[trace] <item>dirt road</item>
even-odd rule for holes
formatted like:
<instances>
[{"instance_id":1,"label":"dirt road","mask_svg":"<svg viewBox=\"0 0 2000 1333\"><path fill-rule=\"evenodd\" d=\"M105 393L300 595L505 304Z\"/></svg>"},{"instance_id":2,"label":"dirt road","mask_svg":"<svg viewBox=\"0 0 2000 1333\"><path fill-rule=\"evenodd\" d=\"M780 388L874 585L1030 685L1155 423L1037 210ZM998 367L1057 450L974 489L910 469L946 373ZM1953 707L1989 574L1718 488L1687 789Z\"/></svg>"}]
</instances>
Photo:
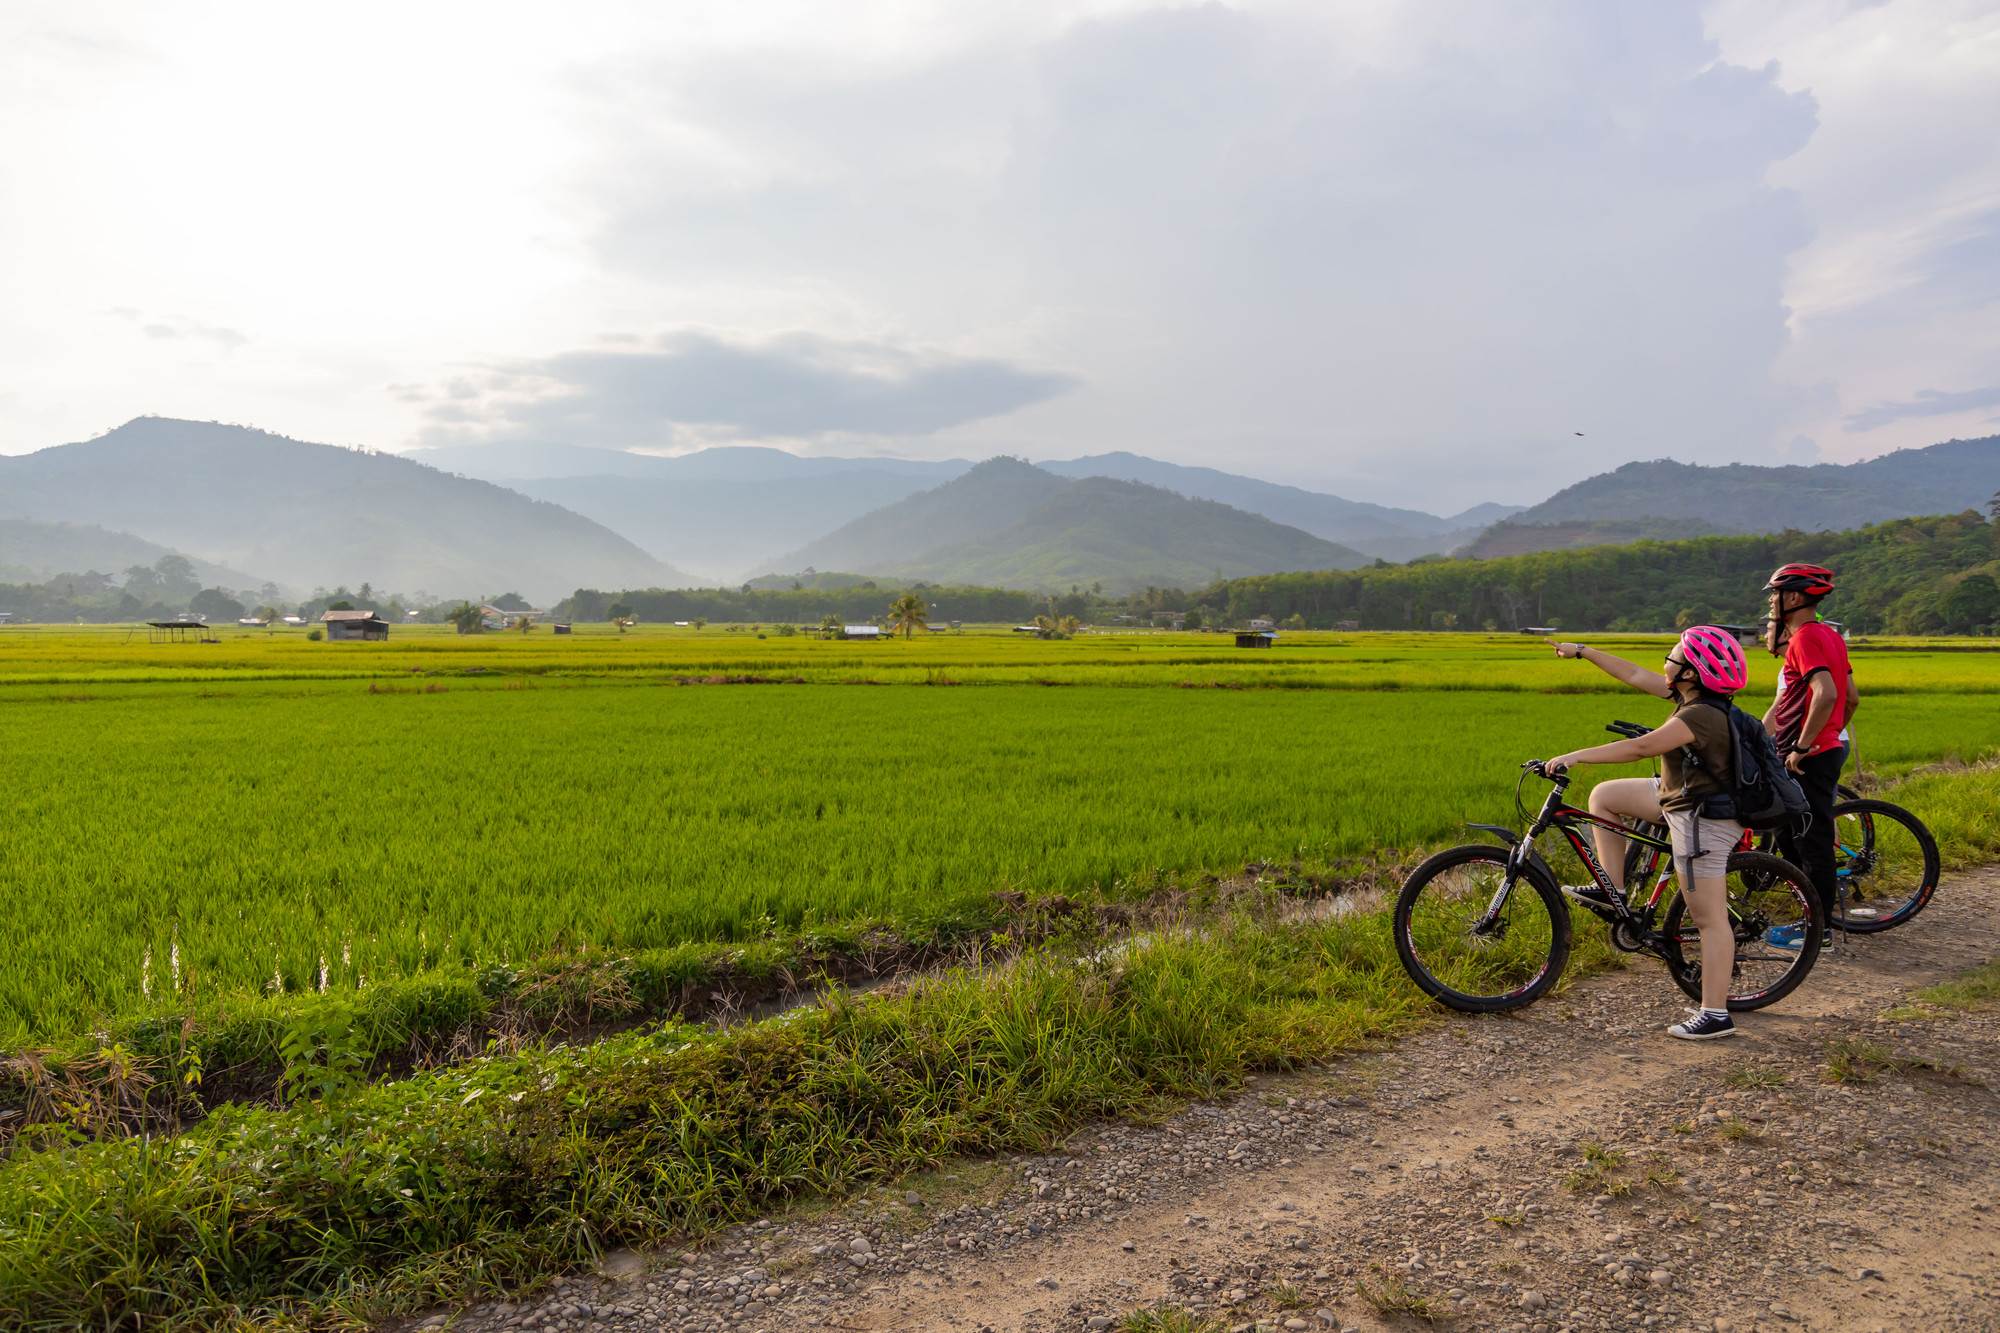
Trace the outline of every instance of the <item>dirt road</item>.
<instances>
[{"instance_id":1,"label":"dirt road","mask_svg":"<svg viewBox=\"0 0 2000 1333\"><path fill-rule=\"evenodd\" d=\"M1478 1330L2000 1329L2000 1089L2000 1013L1903 1006L1910 992L2000 956L2000 867L1949 878L1925 916L1896 933L1848 942L1782 1007L1743 1019L1744 1036L1712 1044L1675 1043L1662 1032L1685 1008L1660 967L1645 962L1581 984L1513 1018L1452 1018L1394 1050L1302 1076L1261 1080L1229 1103L1191 1106L1158 1125L1086 1131L1055 1154L963 1167L813 1216L759 1222L685 1255L617 1256L617 1277L570 1283L529 1303L465 1311L454 1326L631 1329L1067 1330L1117 1327L1135 1311L1172 1308L1225 1328L1404 1329L1424 1323Z\"/></svg>"}]
</instances>

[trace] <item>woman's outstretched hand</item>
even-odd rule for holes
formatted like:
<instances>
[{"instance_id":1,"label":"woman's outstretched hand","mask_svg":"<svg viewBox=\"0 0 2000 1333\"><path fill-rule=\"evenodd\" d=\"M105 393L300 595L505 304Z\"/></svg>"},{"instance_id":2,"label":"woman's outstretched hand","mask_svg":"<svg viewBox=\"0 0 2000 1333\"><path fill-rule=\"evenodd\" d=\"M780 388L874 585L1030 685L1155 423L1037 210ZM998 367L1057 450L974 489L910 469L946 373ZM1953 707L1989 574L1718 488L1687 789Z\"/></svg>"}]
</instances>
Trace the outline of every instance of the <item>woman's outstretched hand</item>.
<instances>
[{"instance_id":1,"label":"woman's outstretched hand","mask_svg":"<svg viewBox=\"0 0 2000 1333\"><path fill-rule=\"evenodd\" d=\"M1578 657L1583 649L1584 645L1574 642L1557 641L1552 646L1557 657L1566 659Z\"/></svg>"}]
</instances>

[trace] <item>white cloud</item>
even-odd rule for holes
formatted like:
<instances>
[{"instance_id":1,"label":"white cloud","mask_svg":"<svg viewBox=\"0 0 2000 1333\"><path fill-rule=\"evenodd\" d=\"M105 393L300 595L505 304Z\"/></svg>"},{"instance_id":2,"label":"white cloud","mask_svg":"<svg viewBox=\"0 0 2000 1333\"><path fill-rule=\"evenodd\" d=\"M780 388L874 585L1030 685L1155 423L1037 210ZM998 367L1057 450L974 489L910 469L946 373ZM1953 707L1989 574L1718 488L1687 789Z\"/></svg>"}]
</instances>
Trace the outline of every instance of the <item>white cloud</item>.
<instances>
[{"instance_id":1,"label":"white cloud","mask_svg":"<svg viewBox=\"0 0 2000 1333\"><path fill-rule=\"evenodd\" d=\"M617 448L670 446L690 427L697 437L809 440L830 435L897 438L929 435L969 421L1006 413L1073 389L1072 378L993 360L927 355L884 344L832 341L806 332L754 342L683 329L634 345L579 349L496 367L478 379L460 376L443 387L447 401L432 403L426 443L453 444L507 440L550 441Z\"/></svg>"},{"instance_id":2,"label":"white cloud","mask_svg":"<svg viewBox=\"0 0 2000 1333\"><path fill-rule=\"evenodd\" d=\"M1897 401L1937 404L1936 385L1989 384L2000 350L2000 134L2000 6L1989 0L1935 0L1922 4L1868 4L1823 0L1718 0L1707 14L1727 58L1745 62L1775 61L1784 87L1810 89L1819 107L1821 128L1802 151L1776 168L1773 179L1797 192L1814 225L1813 239L1794 256L1785 285L1792 335L1775 371L1778 381L1807 390L1793 424L1821 439L1831 460L1844 461L1955 434L1984 434L1981 410L1889 413L1876 406Z\"/></svg>"}]
</instances>

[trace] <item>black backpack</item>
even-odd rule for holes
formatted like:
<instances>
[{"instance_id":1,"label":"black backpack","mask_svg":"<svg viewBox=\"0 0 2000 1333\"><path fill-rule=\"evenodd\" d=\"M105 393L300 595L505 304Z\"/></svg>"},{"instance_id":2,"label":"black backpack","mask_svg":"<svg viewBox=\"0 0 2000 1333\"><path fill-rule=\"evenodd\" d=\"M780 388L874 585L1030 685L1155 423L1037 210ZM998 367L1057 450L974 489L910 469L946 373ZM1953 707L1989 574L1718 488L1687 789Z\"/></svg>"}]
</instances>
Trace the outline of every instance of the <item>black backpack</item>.
<instances>
[{"instance_id":1,"label":"black backpack","mask_svg":"<svg viewBox=\"0 0 2000 1333\"><path fill-rule=\"evenodd\" d=\"M1778 754L1776 746L1760 720L1723 698L1713 697L1704 700L1725 710L1731 730L1731 775L1724 792L1705 801L1701 812L1712 817L1732 819L1753 830L1798 830L1810 815L1802 787ZM1694 746L1683 747L1684 762L1695 768L1703 767Z\"/></svg>"}]
</instances>

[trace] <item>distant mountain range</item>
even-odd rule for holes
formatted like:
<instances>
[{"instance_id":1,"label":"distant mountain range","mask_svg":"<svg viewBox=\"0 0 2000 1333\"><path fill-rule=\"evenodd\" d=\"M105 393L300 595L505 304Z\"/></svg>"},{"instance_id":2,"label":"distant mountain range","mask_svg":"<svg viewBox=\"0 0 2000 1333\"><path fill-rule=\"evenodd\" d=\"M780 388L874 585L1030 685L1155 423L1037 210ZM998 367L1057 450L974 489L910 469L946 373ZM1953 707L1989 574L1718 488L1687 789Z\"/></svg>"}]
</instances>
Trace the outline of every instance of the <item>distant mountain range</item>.
<instances>
[{"instance_id":1,"label":"distant mountain range","mask_svg":"<svg viewBox=\"0 0 2000 1333\"><path fill-rule=\"evenodd\" d=\"M1619 544L1644 538L1690 537L1713 533L1844 530L1897 518L1948 513L1983 507L2000 486L2000 435L1903 450L1853 464L1800 466L1698 465L1665 460L1631 463L1575 484L1505 520L1459 553L1470 557L1497 556L1584 545Z\"/></svg>"},{"instance_id":2,"label":"distant mountain range","mask_svg":"<svg viewBox=\"0 0 2000 1333\"><path fill-rule=\"evenodd\" d=\"M965 474L971 462L796 455L764 447L722 447L674 457L554 445L499 444L415 450L404 456L433 466L491 480L580 512L629 537L665 562L731 583L866 513ZM1102 477L1147 483L1189 498L1221 502L1374 557L1400 561L1422 554L1443 553L1475 538L1486 525L1513 512L1514 507L1489 504L1449 517L1367 503L1200 467L1184 466L1122 452L1035 464L1049 473L1072 478Z\"/></svg>"},{"instance_id":3,"label":"distant mountain range","mask_svg":"<svg viewBox=\"0 0 2000 1333\"><path fill-rule=\"evenodd\" d=\"M459 597L513 590L544 602L578 589L791 582L808 568L858 578L916 578L1060 591L1074 584L1200 586L1215 578L1284 570L1326 570L1429 554L1486 557L1714 533L1836 528L1983 506L2000 486L2000 437L1942 443L1842 467L1701 466L1667 461L1632 463L1582 481L1525 510L1490 504L1450 516L1397 508L1123 452L1041 463L802 456L766 447L723 447L675 457L558 445L498 445L429 449L402 456L313 444L243 427L144 417L97 439L0 460L0 581L152 564L169 553L192 559L202 580L241 590L268 580L294 591L340 582Z\"/></svg>"},{"instance_id":4,"label":"distant mountain range","mask_svg":"<svg viewBox=\"0 0 2000 1333\"><path fill-rule=\"evenodd\" d=\"M262 585L262 578L194 558L132 535L87 524L42 522L24 518L0 518L0 582L38 582L60 574L120 574L135 566L153 567L162 558L178 555L189 560L196 578L204 585L248 590Z\"/></svg>"},{"instance_id":5,"label":"distant mountain range","mask_svg":"<svg viewBox=\"0 0 2000 1333\"><path fill-rule=\"evenodd\" d=\"M297 589L342 582L459 597L516 590L536 600L552 600L580 586L669 586L686 578L609 529L574 513L487 482L453 476L392 455L303 442L249 428L163 418L139 418L97 439L0 459L0 516L99 525Z\"/></svg>"},{"instance_id":6,"label":"distant mountain range","mask_svg":"<svg viewBox=\"0 0 2000 1333\"><path fill-rule=\"evenodd\" d=\"M802 456L767 447L721 447L673 457L564 446L500 444L415 450L404 456L434 467L494 481L531 496L565 506L624 535L661 560L712 582L734 583L778 554L826 533L855 516L963 474L970 462Z\"/></svg>"},{"instance_id":7,"label":"distant mountain range","mask_svg":"<svg viewBox=\"0 0 2000 1333\"><path fill-rule=\"evenodd\" d=\"M875 510L779 560L780 568L864 571L951 583L1046 590L1101 585L1109 593L1150 585L1190 587L1227 577L1295 569L1345 569L1368 563L1361 553L1258 515L1213 501L1192 499L1157 486L1100 476L1066 477L1016 459L994 458L941 485Z\"/></svg>"},{"instance_id":8,"label":"distant mountain range","mask_svg":"<svg viewBox=\"0 0 2000 1333\"><path fill-rule=\"evenodd\" d=\"M1474 538L1487 525L1514 512L1519 507L1487 504L1447 518L1416 510L1393 508L1209 469L1166 463L1124 451L1038 465L1061 476L1106 477L1141 482L1194 498L1220 502L1359 550L1367 556L1402 561L1424 554L1443 554Z\"/></svg>"}]
</instances>

